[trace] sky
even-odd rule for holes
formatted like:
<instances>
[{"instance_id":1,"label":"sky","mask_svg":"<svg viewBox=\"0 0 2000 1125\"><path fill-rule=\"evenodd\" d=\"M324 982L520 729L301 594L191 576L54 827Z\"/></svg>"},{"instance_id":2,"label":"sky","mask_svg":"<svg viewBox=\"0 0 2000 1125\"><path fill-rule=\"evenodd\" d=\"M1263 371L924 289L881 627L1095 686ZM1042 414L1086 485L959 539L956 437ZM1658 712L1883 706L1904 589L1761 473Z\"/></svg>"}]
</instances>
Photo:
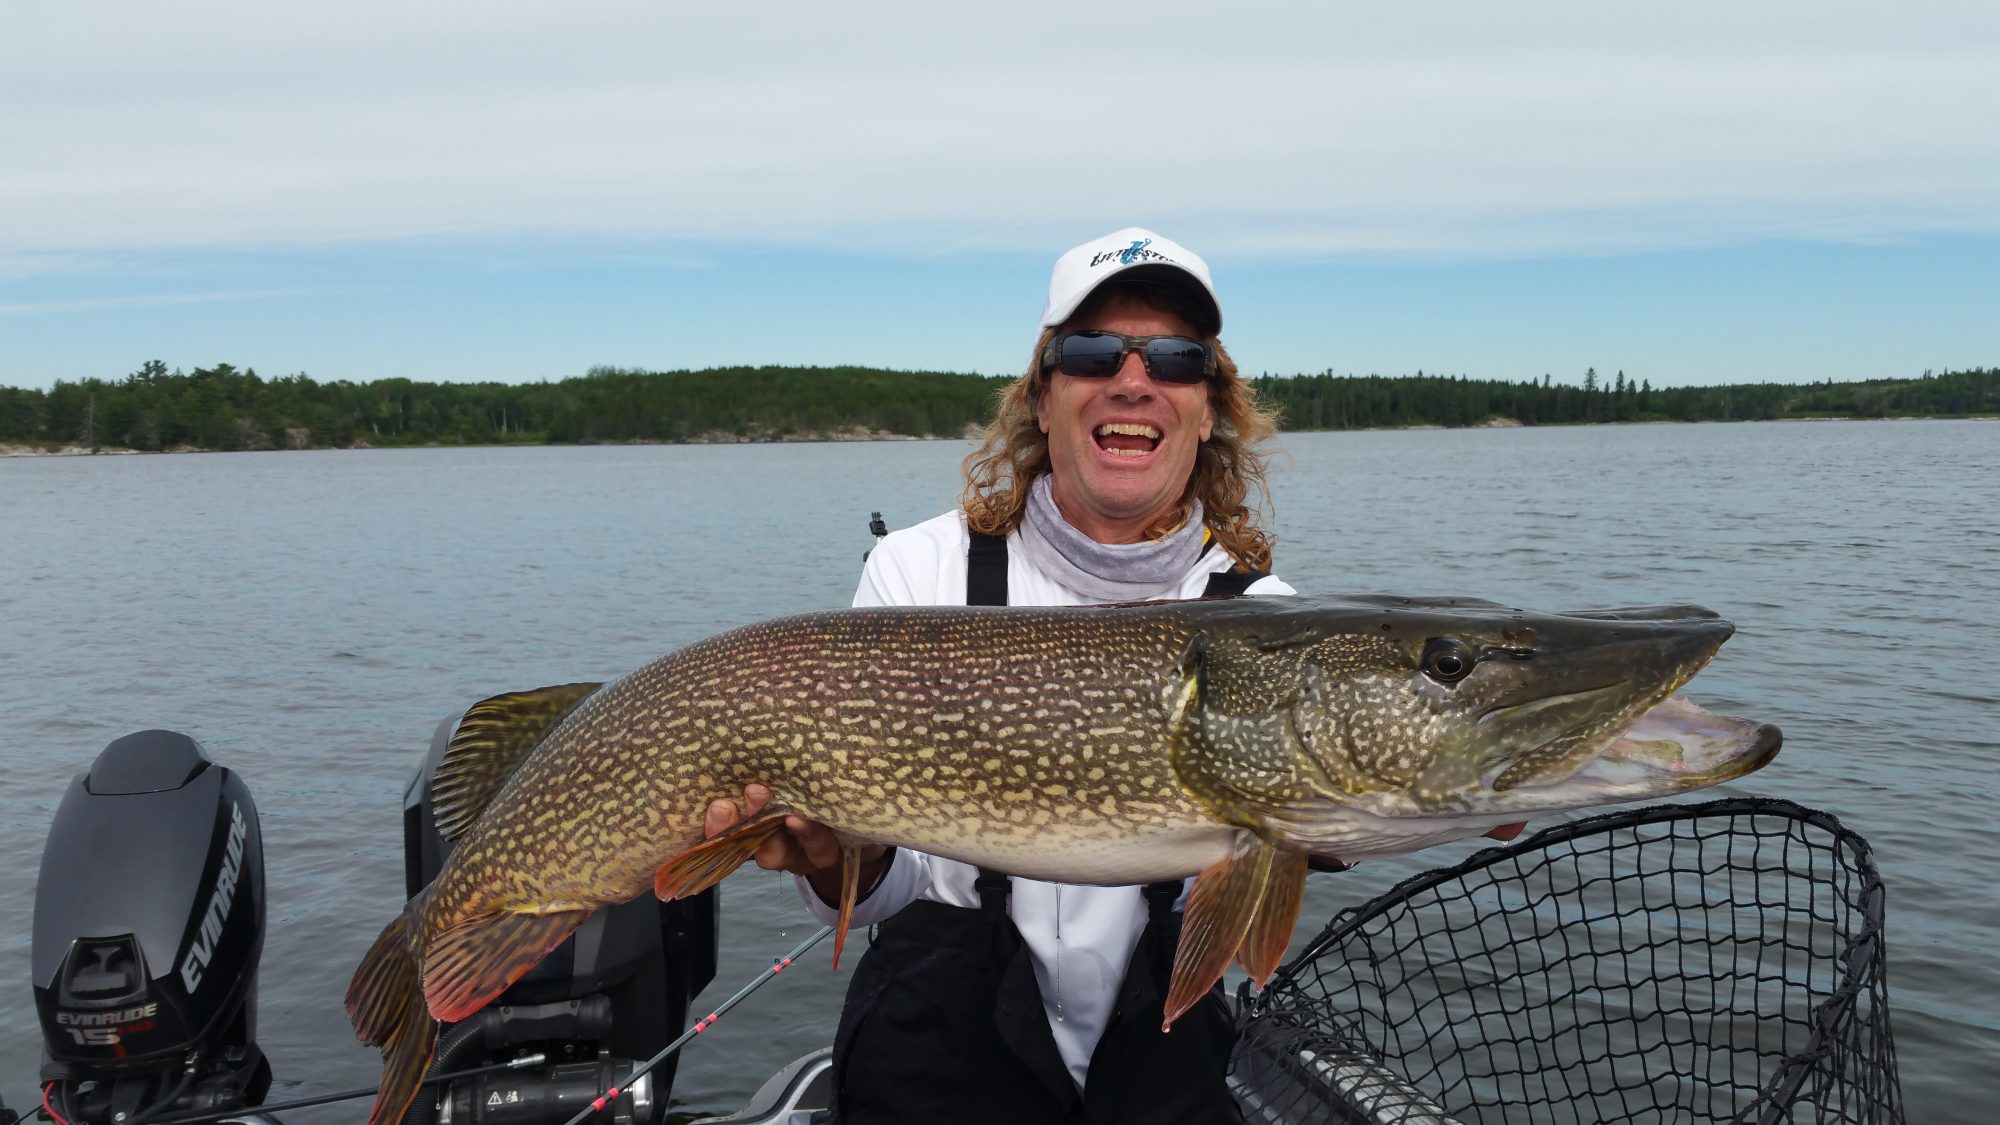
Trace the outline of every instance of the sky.
<instances>
[{"instance_id":1,"label":"sky","mask_svg":"<svg viewBox=\"0 0 2000 1125\"><path fill-rule=\"evenodd\" d=\"M149 360L338 379L543 381L605 365L657 369L821 363L1014 374L1027 363L1052 261L1063 249L1129 224L1150 227L1207 258L1225 309L1224 343L1248 372L1429 373L1578 382L1587 367L1663 385L1894 377L2000 363L2000 8L1989 0L1679 0L948 4L578 0L280 5L13 0L0 6L0 386L123 376Z\"/></svg>"}]
</instances>

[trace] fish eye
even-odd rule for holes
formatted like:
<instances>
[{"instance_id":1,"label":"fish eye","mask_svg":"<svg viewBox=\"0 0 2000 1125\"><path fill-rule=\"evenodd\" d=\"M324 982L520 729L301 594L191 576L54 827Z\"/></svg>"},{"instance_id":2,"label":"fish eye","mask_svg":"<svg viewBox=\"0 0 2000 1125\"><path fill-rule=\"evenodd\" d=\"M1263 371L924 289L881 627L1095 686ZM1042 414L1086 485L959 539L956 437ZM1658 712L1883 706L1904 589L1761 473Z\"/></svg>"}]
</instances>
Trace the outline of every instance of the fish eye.
<instances>
[{"instance_id":1,"label":"fish eye","mask_svg":"<svg viewBox=\"0 0 2000 1125\"><path fill-rule=\"evenodd\" d=\"M1426 675L1439 683L1452 684L1464 679L1472 670L1476 661L1475 655L1462 642L1448 638L1435 638L1427 643L1421 658L1421 668Z\"/></svg>"}]
</instances>

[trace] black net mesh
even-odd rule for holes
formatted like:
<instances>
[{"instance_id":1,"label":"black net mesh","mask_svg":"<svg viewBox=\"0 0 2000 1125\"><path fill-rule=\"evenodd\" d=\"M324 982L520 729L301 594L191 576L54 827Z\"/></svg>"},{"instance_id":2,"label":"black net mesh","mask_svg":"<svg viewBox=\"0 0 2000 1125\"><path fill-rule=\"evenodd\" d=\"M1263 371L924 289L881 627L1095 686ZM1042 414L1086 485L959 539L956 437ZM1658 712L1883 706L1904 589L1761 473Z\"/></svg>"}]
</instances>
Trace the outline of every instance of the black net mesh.
<instances>
[{"instance_id":1,"label":"black net mesh","mask_svg":"<svg viewBox=\"0 0 2000 1125\"><path fill-rule=\"evenodd\" d=\"M1251 1122L1900 1122L1904 1119L1888 1016L1882 937L1883 891L1865 841L1825 814L1775 799L1730 799L1617 812L1548 829L1511 848L1483 850L1457 865L1416 876L1363 906L1344 911L1258 996L1246 998L1232 1080Z\"/></svg>"}]
</instances>

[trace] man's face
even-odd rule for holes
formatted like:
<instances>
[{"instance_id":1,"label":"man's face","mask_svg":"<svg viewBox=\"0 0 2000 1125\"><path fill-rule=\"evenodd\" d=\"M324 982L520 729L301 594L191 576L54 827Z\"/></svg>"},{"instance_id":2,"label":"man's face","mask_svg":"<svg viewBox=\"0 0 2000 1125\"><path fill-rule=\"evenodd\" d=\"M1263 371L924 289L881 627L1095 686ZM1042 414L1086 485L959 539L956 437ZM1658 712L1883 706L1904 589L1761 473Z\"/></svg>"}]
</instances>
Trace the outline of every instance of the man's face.
<instances>
[{"instance_id":1,"label":"man's face","mask_svg":"<svg viewBox=\"0 0 2000 1125\"><path fill-rule=\"evenodd\" d=\"M1176 509L1193 469L1199 444L1210 436L1213 424L1208 386L1153 382L1136 350L1127 354L1118 372L1109 378L1078 378L1053 370L1036 410L1039 427L1048 436L1054 499L1067 521L1091 538L1104 543L1134 543ZM1062 331L1100 330L1133 335L1173 335L1201 339L1192 326L1178 317L1116 297L1093 312L1072 321Z\"/></svg>"}]
</instances>

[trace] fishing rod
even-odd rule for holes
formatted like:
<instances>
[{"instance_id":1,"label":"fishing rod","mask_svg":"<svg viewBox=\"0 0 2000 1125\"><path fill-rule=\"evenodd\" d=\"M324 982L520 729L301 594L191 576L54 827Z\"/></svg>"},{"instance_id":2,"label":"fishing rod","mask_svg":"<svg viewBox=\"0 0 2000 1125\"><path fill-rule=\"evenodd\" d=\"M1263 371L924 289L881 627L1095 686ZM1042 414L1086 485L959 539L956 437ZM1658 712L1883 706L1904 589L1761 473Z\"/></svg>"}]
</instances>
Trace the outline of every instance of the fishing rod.
<instances>
[{"instance_id":1,"label":"fishing rod","mask_svg":"<svg viewBox=\"0 0 2000 1125\"><path fill-rule=\"evenodd\" d=\"M569 1120L565 1125L583 1125L593 1115L603 1110L634 1082L648 1073L717 1021L721 1016L792 964L796 959L833 933L835 927L828 925L822 927L783 957L775 959L771 967L764 970L646 1062L634 1068L622 1087L614 1087L604 1092Z\"/></svg>"},{"instance_id":2,"label":"fishing rod","mask_svg":"<svg viewBox=\"0 0 2000 1125\"><path fill-rule=\"evenodd\" d=\"M377 1086L283 1102L188 1114L160 1117L141 1117L133 1119L130 1125L198 1125L266 1115L278 1111L297 1109L373 1096L379 1091ZM449 1082L503 1070L517 1070L541 1065L549 1060L545 1054L532 1054L513 1060L429 1076L423 1080L423 1085Z\"/></svg>"}]
</instances>

